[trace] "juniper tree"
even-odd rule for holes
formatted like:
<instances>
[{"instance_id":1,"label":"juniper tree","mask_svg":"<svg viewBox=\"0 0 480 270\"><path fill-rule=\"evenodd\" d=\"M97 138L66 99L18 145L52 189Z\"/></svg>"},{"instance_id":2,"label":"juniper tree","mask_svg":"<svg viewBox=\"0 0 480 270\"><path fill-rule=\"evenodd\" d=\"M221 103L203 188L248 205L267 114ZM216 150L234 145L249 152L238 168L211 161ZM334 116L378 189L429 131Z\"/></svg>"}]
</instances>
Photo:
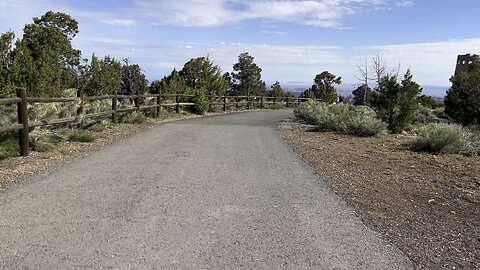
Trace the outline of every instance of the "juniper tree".
<instances>
[{"instance_id":1,"label":"juniper tree","mask_svg":"<svg viewBox=\"0 0 480 270\"><path fill-rule=\"evenodd\" d=\"M186 86L197 91L203 89L209 93L213 93L216 95L222 96L226 93L228 86L228 82L222 74L221 69L206 57L199 57L197 58L193 58L185 64L183 68L178 74L185 79Z\"/></svg>"},{"instance_id":2,"label":"juniper tree","mask_svg":"<svg viewBox=\"0 0 480 270\"><path fill-rule=\"evenodd\" d=\"M5 97L9 97L13 96L15 90L13 84L11 70L13 62L13 42L16 35L11 31L9 31L0 35L0 98Z\"/></svg>"},{"instance_id":3,"label":"juniper tree","mask_svg":"<svg viewBox=\"0 0 480 270\"><path fill-rule=\"evenodd\" d=\"M480 62L474 62L470 67L468 72L461 72L452 77L450 80L452 84L451 88L447 91L447 94L444 100L445 108L445 113L450 117L464 125L476 124L480 123Z\"/></svg>"},{"instance_id":4,"label":"juniper tree","mask_svg":"<svg viewBox=\"0 0 480 270\"><path fill-rule=\"evenodd\" d=\"M72 39L78 34L78 22L67 14L49 11L39 18L33 18L33 23L25 25L22 40L23 44L26 48L23 53L29 53L35 67L35 70L28 70L34 74L22 74L26 77L30 77L34 78L30 84L30 89L34 95L47 96L54 96L61 95L63 89L69 88L77 86L78 72L78 68L80 64L80 50L74 49L71 43ZM22 72L27 72L26 68Z\"/></svg>"},{"instance_id":5,"label":"juniper tree","mask_svg":"<svg viewBox=\"0 0 480 270\"><path fill-rule=\"evenodd\" d=\"M381 78L377 91L373 92L372 104L376 111L383 121L387 123L389 130L393 133L398 133L402 131L410 125L412 121L416 108L417 102L417 96L421 93L422 89L417 83L413 81L413 77L409 69L407 70L400 84L396 75L386 75Z\"/></svg>"},{"instance_id":6,"label":"juniper tree","mask_svg":"<svg viewBox=\"0 0 480 270\"><path fill-rule=\"evenodd\" d=\"M341 84L341 77L337 77L333 74L327 71L323 71L323 72L315 76L314 83L311 88L306 90L301 96L308 97L312 97L320 99L324 102L328 103L332 103L336 102L337 98L337 92L334 85L337 84L337 85Z\"/></svg>"},{"instance_id":7,"label":"juniper tree","mask_svg":"<svg viewBox=\"0 0 480 270\"><path fill-rule=\"evenodd\" d=\"M87 71L87 77L85 87L85 91L89 96L98 95L113 94L119 92L121 88L122 78L122 66L120 62L109 56L106 56L102 59L98 59L93 53L91 63Z\"/></svg>"},{"instance_id":8,"label":"juniper tree","mask_svg":"<svg viewBox=\"0 0 480 270\"><path fill-rule=\"evenodd\" d=\"M359 86L352 92L353 98L353 104L356 105L364 105L369 104L371 103L372 91L372 90L368 85L364 84Z\"/></svg>"}]
</instances>

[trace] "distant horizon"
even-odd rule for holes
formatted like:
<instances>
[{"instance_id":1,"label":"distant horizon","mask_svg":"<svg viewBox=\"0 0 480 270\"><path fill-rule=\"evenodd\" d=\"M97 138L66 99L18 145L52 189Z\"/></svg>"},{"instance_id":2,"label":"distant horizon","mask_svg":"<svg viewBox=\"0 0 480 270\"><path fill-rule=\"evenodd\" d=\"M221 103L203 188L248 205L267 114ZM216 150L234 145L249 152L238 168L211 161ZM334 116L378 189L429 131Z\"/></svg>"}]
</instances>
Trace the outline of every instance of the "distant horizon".
<instances>
[{"instance_id":1,"label":"distant horizon","mask_svg":"<svg viewBox=\"0 0 480 270\"><path fill-rule=\"evenodd\" d=\"M421 88L422 86L422 93L420 94L423 94L437 98L444 98L446 94L446 91L451 87L449 86L427 85L420 85ZM355 90L358 84L356 83L343 83L335 87L339 93L340 94L347 94L345 93L351 94L353 90ZM289 91L300 92L305 90L306 89L310 88L313 83L312 81L312 83L303 85L298 84L296 88L292 89L293 86L287 87L289 86L285 86L281 83L280 83L283 89ZM301 86L305 87L302 91L298 90L303 87ZM269 87L268 85L267 88ZM294 89L299 89L297 90Z\"/></svg>"},{"instance_id":2,"label":"distant horizon","mask_svg":"<svg viewBox=\"0 0 480 270\"><path fill-rule=\"evenodd\" d=\"M446 94L446 91L452 86L434 85L420 85L423 89L421 94L424 94L430 96L439 98L443 98ZM283 90L287 91L296 92L294 93L302 92L307 89L311 87L313 83L313 78L311 82L279 82ZM338 92L345 93L345 92L350 93L357 87L358 83L343 83L335 87ZM269 87L277 81L265 81L267 90L271 88ZM153 81L159 80L161 79L147 79L150 84Z\"/></svg>"},{"instance_id":3,"label":"distant horizon","mask_svg":"<svg viewBox=\"0 0 480 270\"><path fill-rule=\"evenodd\" d=\"M457 54L480 54L480 36L478 29L480 1L466 0L460 4L456 1L412 0L373 0L337 1L315 0L304 1L290 0L263 0L253 1L231 0L202 1L192 0L126 0L122 1L26 0L0 0L0 9L7 11L0 13L0 32L5 33L10 29L21 38L23 26L32 22L32 17L40 17L49 10L66 13L79 22L79 32L72 40L73 47L82 50L82 58L90 58L94 52L100 59L107 55L116 59L129 58L132 63L139 64L148 78L161 78L175 69L181 69L186 62L195 57L207 56L225 72L230 72L240 53L249 52L263 71L263 79L267 81L281 80L285 82L310 82L316 74L326 70L353 83L358 74L357 65L362 65L378 53L385 60L389 69L396 69L399 65L401 74L410 68L416 82L422 85L447 85L455 69Z\"/></svg>"}]
</instances>

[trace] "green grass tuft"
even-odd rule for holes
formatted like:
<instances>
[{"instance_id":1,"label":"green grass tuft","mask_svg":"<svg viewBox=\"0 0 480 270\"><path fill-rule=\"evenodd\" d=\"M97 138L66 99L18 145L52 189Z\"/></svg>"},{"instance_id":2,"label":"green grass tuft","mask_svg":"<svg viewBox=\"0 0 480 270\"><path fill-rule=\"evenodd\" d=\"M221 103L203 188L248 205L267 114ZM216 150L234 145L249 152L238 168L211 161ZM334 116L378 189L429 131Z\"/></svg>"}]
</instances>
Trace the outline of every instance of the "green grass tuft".
<instances>
[{"instance_id":1,"label":"green grass tuft","mask_svg":"<svg viewBox=\"0 0 480 270\"><path fill-rule=\"evenodd\" d=\"M146 117L145 115L139 112L134 111L134 112L127 113L123 114L119 117L119 123L132 124L141 124L145 123L147 118Z\"/></svg>"},{"instance_id":2,"label":"green grass tuft","mask_svg":"<svg viewBox=\"0 0 480 270\"><path fill-rule=\"evenodd\" d=\"M56 146L56 145L50 142L46 141L37 141L34 146L34 150L40 152L49 152L54 150Z\"/></svg>"},{"instance_id":3,"label":"green grass tuft","mask_svg":"<svg viewBox=\"0 0 480 270\"><path fill-rule=\"evenodd\" d=\"M17 156L19 155L19 151L20 149L18 139L12 134L6 134L1 136L0 137L0 159Z\"/></svg>"},{"instance_id":4,"label":"green grass tuft","mask_svg":"<svg viewBox=\"0 0 480 270\"><path fill-rule=\"evenodd\" d=\"M72 133L71 133L69 137L69 141L80 142L92 142L95 140L95 136L90 132L85 130L77 130Z\"/></svg>"}]
</instances>

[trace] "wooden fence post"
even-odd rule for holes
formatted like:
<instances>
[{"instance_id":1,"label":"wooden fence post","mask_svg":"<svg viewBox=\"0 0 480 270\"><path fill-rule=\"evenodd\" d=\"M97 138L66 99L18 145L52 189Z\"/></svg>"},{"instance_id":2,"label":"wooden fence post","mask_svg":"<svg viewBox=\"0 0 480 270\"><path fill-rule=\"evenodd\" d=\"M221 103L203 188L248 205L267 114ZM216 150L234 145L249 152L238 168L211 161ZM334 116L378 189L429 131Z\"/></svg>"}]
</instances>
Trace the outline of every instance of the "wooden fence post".
<instances>
[{"instance_id":1,"label":"wooden fence post","mask_svg":"<svg viewBox=\"0 0 480 270\"><path fill-rule=\"evenodd\" d=\"M286 97L286 108L290 107L289 106L289 97Z\"/></svg>"},{"instance_id":2,"label":"wooden fence post","mask_svg":"<svg viewBox=\"0 0 480 270\"><path fill-rule=\"evenodd\" d=\"M77 97L79 100L79 106L76 113L77 119L83 114L84 106L83 107L84 99L84 92L81 90L77 90ZM82 129L83 129L83 118L82 120L81 118L79 123L77 123L77 128Z\"/></svg>"},{"instance_id":3,"label":"wooden fence post","mask_svg":"<svg viewBox=\"0 0 480 270\"><path fill-rule=\"evenodd\" d=\"M117 123L117 93L114 93L114 95L112 99L112 112L113 110L112 117L112 121L113 123Z\"/></svg>"},{"instance_id":4,"label":"wooden fence post","mask_svg":"<svg viewBox=\"0 0 480 270\"><path fill-rule=\"evenodd\" d=\"M162 101L161 99L161 95L159 91L157 98L157 103L158 107L157 108L156 117L159 117L161 112L162 107L161 106Z\"/></svg>"},{"instance_id":5,"label":"wooden fence post","mask_svg":"<svg viewBox=\"0 0 480 270\"><path fill-rule=\"evenodd\" d=\"M238 101L239 103L239 98L237 97L234 98L235 104L235 105L236 110L239 106Z\"/></svg>"},{"instance_id":6,"label":"wooden fence post","mask_svg":"<svg viewBox=\"0 0 480 270\"><path fill-rule=\"evenodd\" d=\"M250 96L251 95L247 94L247 110L250 110Z\"/></svg>"},{"instance_id":7,"label":"wooden fence post","mask_svg":"<svg viewBox=\"0 0 480 270\"><path fill-rule=\"evenodd\" d=\"M224 113L226 111L227 99L226 93L223 97L223 109Z\"/></svg>"},{"instance_id":8,"label":"wooden fence post","mask_svg":"<svg viewBox=\"0 0 480 270\"><path fill-rule=\"evenodd\" d=\"M297 100L297 106L301 105L300 104L300 97L298 97Z\"/></svg>"},{"instance_id":9,"label":"wooden fence post","mask_svg":"<svg viewBox=\"0 0 480 270\"><path fill-rule=\"evenodd\" d=\"M273 103L275 106L276 102L276 97L273 97Z\"/></svg>"},{"instance_id":10,"label":"wooden fence post","mask_svg":"<svg viewBox=\"0 0 480 270\"><path fill-rule=\"evenodd\" d=\"M136 108L137 112L140 112L140 92L138 89L136 92Z\"/></svg>"},{"instance_id":11,"label":"wooden fence post","mask_svg":"<svg viewBox=\"0 0 480 270\"><path fill-rule=\"evenodd\" d=\"M261 99L261 103L260 108L263 109L264 109L264 96L262 96Z\"/></svg>"},{"instance_id":12,"label":"wooden fence post","mask_svg":"<svg viewBox=\"0 0 480 270\"><path fill-rule=\"evenodd\" d=\"M176 103L175 110L177 114L178 114L180 110L179 101L179 91L176 91L175 101Z\"/></svg>"},{"instance_id":13,"label":"wooden fence post","mask_svg":"<svg viewBox=\"0 0 480 270\"><path fill-rule=\"evenodd\" d=\"M20 157L21 156L29 156L29 128L28 119L27 96L25 88L17 88L17 97L21 99L21 103L17 103L18 113L18 123L23 125L19 132Z\"/></svg>"}]
</instances>

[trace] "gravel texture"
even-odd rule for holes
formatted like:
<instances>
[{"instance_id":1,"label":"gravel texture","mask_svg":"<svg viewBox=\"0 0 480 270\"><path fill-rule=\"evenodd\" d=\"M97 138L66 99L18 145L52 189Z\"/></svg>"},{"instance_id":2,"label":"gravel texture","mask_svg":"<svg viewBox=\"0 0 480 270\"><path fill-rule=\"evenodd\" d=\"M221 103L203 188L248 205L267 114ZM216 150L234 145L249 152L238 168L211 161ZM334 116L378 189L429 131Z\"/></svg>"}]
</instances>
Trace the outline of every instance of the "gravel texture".
<instances>
[{"instance_id":1,"label":"gravel texture","mask_svg":"<svg viewBox=\"0 0 480 270\"><path fill-rule=\"evenodd\" d=\"M10 185L0 193L0 269L292 269L411 269L410 261L378 233L364 224L351 207L331 191L323 181L292 152L276 134L275 128L279 120L292 117L291 111L260 111L178 121L149 129L97 151L72 159L62 166L53 167L25 181Z\"/></svg>"},{"instance_id":2,"label":"gravel texture","mask_svg":"<svg viewBox=\"0 0 480 270\"><path fill-rule=\"evenodd\" d=\"M408 136L398 135L364 138L329 133L311 132L309 127L297 122L285 121L278 128L278 132L286 141L316 172L334 191L356 209L365 221L374 226L411 258L417 269L480 269L480 157L467 157L459 155L434 155L427 153L416 153L408 150L408 144L413 138Z\"/></svg>"}]
</instances>

